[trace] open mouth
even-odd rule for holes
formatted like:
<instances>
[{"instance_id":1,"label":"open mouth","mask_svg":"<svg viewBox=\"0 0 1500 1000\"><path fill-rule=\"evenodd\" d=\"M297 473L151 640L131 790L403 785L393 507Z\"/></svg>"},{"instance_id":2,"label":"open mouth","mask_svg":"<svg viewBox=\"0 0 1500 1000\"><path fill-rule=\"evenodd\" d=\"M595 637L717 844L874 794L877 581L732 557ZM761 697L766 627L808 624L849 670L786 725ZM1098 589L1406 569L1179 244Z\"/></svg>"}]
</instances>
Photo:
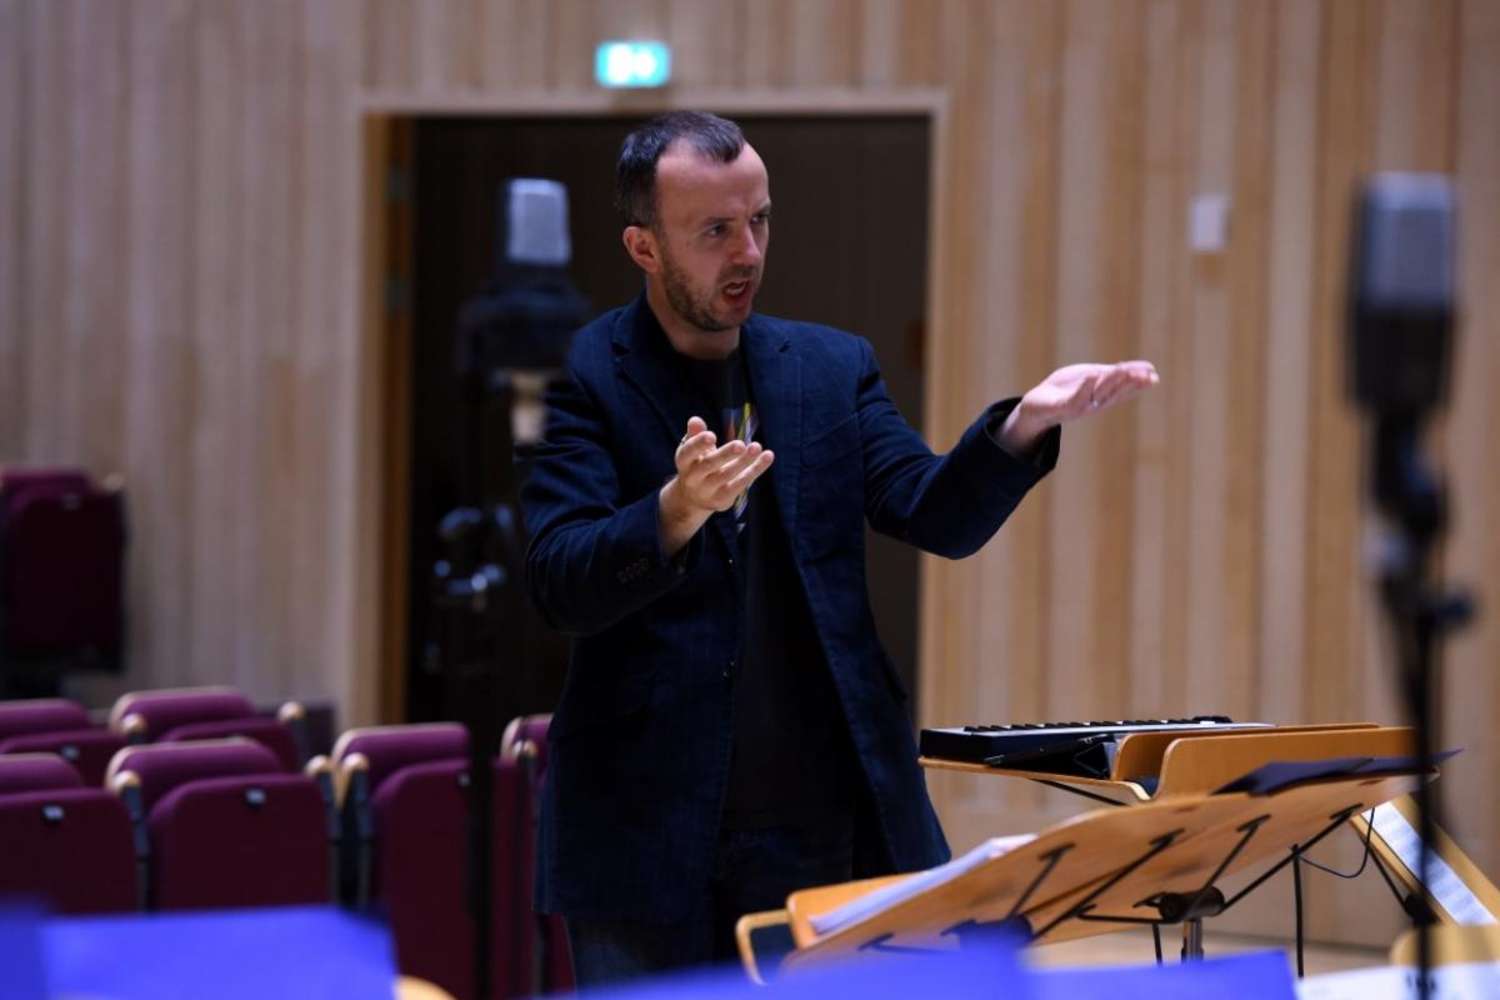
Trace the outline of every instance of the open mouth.
<instances>
[{"instance_id":1,"label":"open mouth","mask_svg":"<svg viewBox=\"0 0 1500 1000\"><path fill-rule=\"evenodd\" d=\"M726 298L736 301L741 299L747 295L751 286L749 279L730 283L723 286L723 292Z\"/></svg>"}]
</instances>

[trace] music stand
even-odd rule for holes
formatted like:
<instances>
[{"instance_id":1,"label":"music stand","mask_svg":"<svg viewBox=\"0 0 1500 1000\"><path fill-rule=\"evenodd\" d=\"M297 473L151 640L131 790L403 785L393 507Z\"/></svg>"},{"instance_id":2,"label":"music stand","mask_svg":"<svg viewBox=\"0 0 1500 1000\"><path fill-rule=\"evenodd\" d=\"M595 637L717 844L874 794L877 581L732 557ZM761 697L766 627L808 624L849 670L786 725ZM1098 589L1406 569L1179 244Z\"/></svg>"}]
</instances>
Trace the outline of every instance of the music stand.
<instances>
[{"instance_id":1,"label":"music stand","mask_svg":"<svg viewBox=\"0 0 1500 1000\"><path fill-rule=\"evenodd\" d=\"M1225 733L1135 734L1122 741L1110 780L1044 774L926 758L921 763L932 768L1037 781L1076 792L1118 808L1087 813L1050 829L1029 844L856 924L819 935L810 918L907 877L892 876L793 893L785 912L750 915L758 928L785 919L798 949L786 961L792 967L865 951L933 950L956 947L965 934L989 933L1006 924L1034 940L1060 941L1138 924L1151 925L1158 938L1161 925L1183 924L1185 958L1202 958L1202 918L1223 912L1288 864L1298 867L1303 853L1360 812L1407 792L1418 782L1409 758L1414 739L1410 728L1350 723ZM1273 794L1215 794L1231 782L1270 764L1298 761L1311 776ZM1227 900L1214 882L1284 851L1288 856ZM1371 762L1404 765L1394 772L1356 773ZM1337 777L1317 776L1319 762L1349 772ZM756 967L745 937L742 942L747 969ZM1297 943L1300 969L1302 948L1299 893Z\"/></svg>"},{"instance_id":2,"label":"music stand","mask_svg":"<svg viewBox=\"0 0 1500 1000\"><path fill-rule=\"evenodd\" d=\"M867 954L903 954L951 950L967 939L1009 930L1034 942L1067 940L1135 924L1189 924L1228 909L1280 869L1358 813L1409 791L1417 779L1410 773L1321 780L1269 794L1180 795L1130 808L1092 811L1048 829L1026 845L852 923L820 934L812 926L813 915L826 913L896 879L888 878L806 890L789 896L787 910L796 951L786 959L785 968L796 969ZM1214 884L1219 878L1285 851L1288 857L1227 900Z\"/></svg>"}]
</instances>

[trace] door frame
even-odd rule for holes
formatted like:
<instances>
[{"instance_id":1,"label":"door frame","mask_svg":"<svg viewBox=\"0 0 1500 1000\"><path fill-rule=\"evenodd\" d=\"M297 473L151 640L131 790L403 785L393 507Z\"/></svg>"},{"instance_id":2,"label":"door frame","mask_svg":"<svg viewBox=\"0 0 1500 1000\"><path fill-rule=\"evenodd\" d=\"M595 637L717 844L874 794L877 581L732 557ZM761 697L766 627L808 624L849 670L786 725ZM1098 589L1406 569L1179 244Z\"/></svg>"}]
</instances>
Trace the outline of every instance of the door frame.
<instances>
[{"instance_id":1,"label":"door frame","mask_svg":"<svg viewBox=\"0 0 1500 1000\"><path fill-rule=\"evenodd\" d=\"M407 481L410 475L412 384L404 359L411 345L410 286L389 276L409 272L410 208L401 208L399 169L411 157L412 119L447 115L515 118L636 117L681 109L710 108L731 116L840 117L907 115L928 119L927 259L924 277L924 321L927 331L944 330L943 303L935 293L935 276L943 273L948 253L945 214L949 152L949 96L938 87L883 90L801 90L793 92L700 89L588 94L530 93L436 96L370 92L358 104L362 167L360 186L359 396L357 417L358 499L353 643L356 653L351 704L368 707L381 723L406 721L407 586L409 573ZM933 656L938 600L925 558L919 561L917 672L923 677ZM944 337L928 335L923 344L923 421L930 439L939 429L937 374L944 370Z\"/></svg>"}]
</instances>

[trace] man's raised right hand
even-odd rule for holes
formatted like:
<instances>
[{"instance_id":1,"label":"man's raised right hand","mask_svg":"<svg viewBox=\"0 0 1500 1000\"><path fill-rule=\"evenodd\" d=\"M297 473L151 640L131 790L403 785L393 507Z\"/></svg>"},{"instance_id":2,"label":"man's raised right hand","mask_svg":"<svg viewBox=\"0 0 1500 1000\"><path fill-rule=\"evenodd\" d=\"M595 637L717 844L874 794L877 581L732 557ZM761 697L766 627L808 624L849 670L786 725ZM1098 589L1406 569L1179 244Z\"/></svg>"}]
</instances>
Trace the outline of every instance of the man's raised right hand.
<instances>
[{"instance_id":1,"label":"man's raised right hand","mask_svg":"<svg viewBox=\"0 0 1500 1000\"><path fill-rule=\"evenodd\" d=\"M676 474L660 491L660 522L664 552L669 558L677 554L714 512L728 510L745 490L771 466L775 455L757 442L746 443L737 439L716 447L716 438L701 418L693 416L675 452Z\"/></svg>"}]
</instances>

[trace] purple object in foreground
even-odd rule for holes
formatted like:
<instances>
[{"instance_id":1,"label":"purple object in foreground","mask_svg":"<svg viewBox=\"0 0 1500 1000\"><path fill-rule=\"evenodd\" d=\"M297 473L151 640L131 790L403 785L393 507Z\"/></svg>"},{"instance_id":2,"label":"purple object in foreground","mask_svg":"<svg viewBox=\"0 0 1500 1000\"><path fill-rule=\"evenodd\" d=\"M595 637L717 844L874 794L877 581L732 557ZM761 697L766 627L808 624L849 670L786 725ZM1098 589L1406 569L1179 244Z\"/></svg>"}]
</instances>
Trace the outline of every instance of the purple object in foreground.
<instances>
[{"instance_id":1,"label":"purple object in foreground","mask_svg":"<svg viewBox=\"0 0 1500 1000\"><path fill-rule=\"evenodd\" d=\"M919 998L1009 1000L1033 1000L1030 984L1032 975L1019 963L1017 945L1010 938L992 937L955 951L908 954L873 953L838 964L795 972L772 980L768 986L751 985L738 965L663 977L615 989L580 991L578 995L593 1000L794 1000L829 1000L846 997L862 1000L915 1000Z\"/></svg>"},{"instance_id":2,"label":"purple object in foreground","mask_svg":"<svg viewBox=\"0 0 1500 1000\"><path fill-rule=\"evenodd\" d=\"M1159 966L1150 965L1047 970L1032 972L1029 996L1034 1000L1075 1000L1080 997L1107 997L1111 1000L1200 1000L1205 997L1244 997L1259 1000L1295 1000L1296 991L1286 953L1278 951L1264 951L1220 958Z\"/></svg>"},{"instance_id":3,"label":"purple object in foreground","mask_svg":"<svg viewBox=\"0 0 1500 1000\"><path fill-rule=\"evenodd\" d=\"M657 980L622 989L581 994L601 1000L728 1000L735 998L770 1000L826 1000L836 997L857 997L861 1000L910 1000L934 996L947 1000L1072 1000L1082 997L1108 997L1112 1000L1199 1000L1203 997L1253 997L1257 1000L1295 1000L1295 990L1285 954L1269 952L1181 964L1075 969L1028 970L1018 959L1014 946L992 940L951 952L904 956L874 956L846 964L791 974L763 988L748 984L738 969Z\"/></svg>"},{"instance_id":4,"label":"purple object in foreground","mask_svg":"<svg viewBox=\"0 0 1500 1000\"><path fill-rule=\"evenodd\" d=\"M49 920L41 929L49 996L98 996L118 1000L263 1000L282 997L309 1000L391 1000L396 975L386 928L329 907L297 907L182 914L136 915L126 917Z\"/></svg>"}]
</instances>

